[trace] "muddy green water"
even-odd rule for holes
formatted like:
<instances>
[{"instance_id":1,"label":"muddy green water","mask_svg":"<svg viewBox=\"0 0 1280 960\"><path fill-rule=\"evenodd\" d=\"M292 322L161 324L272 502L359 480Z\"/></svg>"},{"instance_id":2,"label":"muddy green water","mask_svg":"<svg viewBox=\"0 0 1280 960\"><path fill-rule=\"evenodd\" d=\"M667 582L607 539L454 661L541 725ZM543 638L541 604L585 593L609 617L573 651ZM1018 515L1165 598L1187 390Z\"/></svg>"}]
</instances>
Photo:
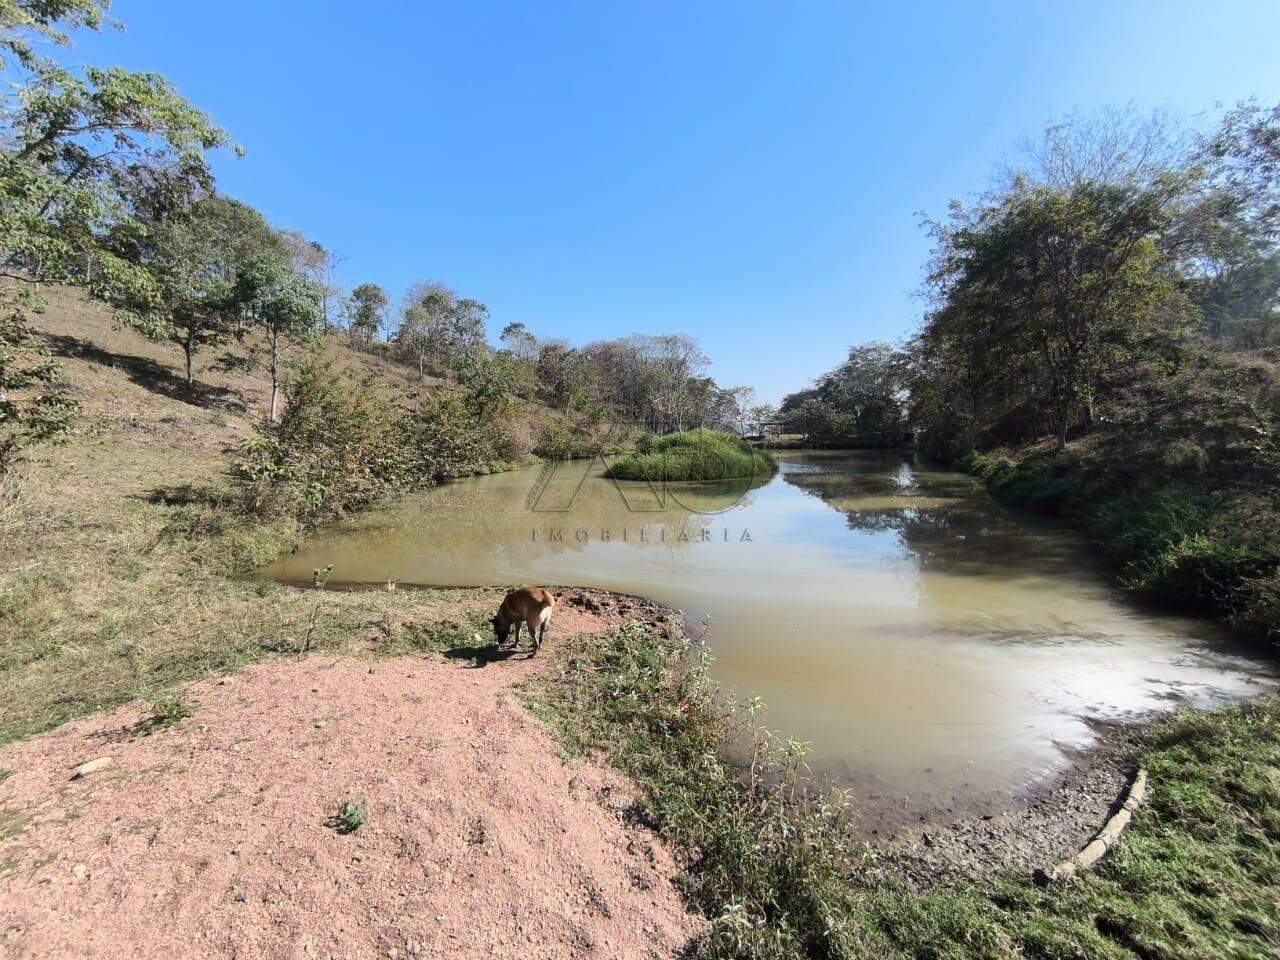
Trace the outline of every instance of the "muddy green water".
<instances>
[{"instance_id":1,"label":"muddy green water","mask_svg":"<svg viewBox=\"0 0 1280 960\"><path fill-rule=\"evenodd\" d=\"M685 611L692 623L709 614L717 678L738 695L758 694L768 704L768 725L812 745L812 768L856 786L880 824L999 810L1062 768L1071 751L1091 741L1091 721L1131 718L1181 702L1206 705L1263 691L1274 682L1267 665L1251 660L1204 622L1148 611L1116 594L1076 536L1001 509L971 478L891 456L800 452L783 455L781 473L762 485L687 486L666 490L605 480L585 461L451 483L316 535L264 574L281 581L309 583L314 569L334 564L333 583L409 583L439 585L577 584L648 596Z\"/></svg>"}]
</instances>

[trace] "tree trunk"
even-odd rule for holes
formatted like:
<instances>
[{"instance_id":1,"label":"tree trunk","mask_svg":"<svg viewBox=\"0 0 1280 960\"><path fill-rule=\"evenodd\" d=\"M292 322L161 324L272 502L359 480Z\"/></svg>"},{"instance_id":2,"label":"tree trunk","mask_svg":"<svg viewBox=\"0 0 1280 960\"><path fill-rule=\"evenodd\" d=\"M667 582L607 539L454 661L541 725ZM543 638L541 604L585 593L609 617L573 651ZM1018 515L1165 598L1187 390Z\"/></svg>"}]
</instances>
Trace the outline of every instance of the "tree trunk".
<instances>
[{"instance_id":1,"label":"tree trunk","mask_svg":"<svg viewBox=\"0 0 1280 960\"><path fill-rule=\"evenodd\" d=\"M185 368L186 382L189 389L193 387L194 382L193 373L193 360L194 346L192 341L192 337L189 335L182 344L185 358Z\"/></svg>"},{"instance_id":2,"label":"tree trunk","mask_svg":"<svg viewBox=\"0 0 1280 960\"><path fill-rule=\"evenodd\" d=\"M271 389L268 423L276 424L276 416L278 392L278 334L273 333L270 338L271 349L270 354Z\"/></svg>"},{"instance_id":3,"label":"tree trunk","mask_svg":"<svg viewBox=\"0 0 1280 960\"><path fill-rule=\"evenodd\" d=\"M1055 404L1054 415L1057 452L1065 451L1069 421L1069 407L1060 397Z\"/></svg>"}]
</instances>

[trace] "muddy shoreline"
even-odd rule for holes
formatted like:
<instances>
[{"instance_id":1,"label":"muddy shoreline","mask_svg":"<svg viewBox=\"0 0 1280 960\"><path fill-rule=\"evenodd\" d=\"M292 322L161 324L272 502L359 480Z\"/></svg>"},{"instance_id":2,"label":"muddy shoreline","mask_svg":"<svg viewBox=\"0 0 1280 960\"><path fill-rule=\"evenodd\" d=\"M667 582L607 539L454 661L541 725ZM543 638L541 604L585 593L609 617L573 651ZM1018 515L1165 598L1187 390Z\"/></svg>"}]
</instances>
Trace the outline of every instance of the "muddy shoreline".
<instances>
[{"instance_id":1,"label":"muddy shoreline","mask_svg":"<svg viewBox=\"0 0 1280 960\"><path fill-rule=\"evenodd\" d=\"M896 876L918 891L933 889L964 879L976 880L999 874L1029 874L1071 856L1088 843L1122 801L1126 784L1134 772L1142 735L1154 718L1136 724L1093 723L1097 739L1092 745L1069 753L1069 764L1063 771L1036 785L996 814L965 816L948 821L918 823L877 839Z\"/></svg>"}]
</instances>

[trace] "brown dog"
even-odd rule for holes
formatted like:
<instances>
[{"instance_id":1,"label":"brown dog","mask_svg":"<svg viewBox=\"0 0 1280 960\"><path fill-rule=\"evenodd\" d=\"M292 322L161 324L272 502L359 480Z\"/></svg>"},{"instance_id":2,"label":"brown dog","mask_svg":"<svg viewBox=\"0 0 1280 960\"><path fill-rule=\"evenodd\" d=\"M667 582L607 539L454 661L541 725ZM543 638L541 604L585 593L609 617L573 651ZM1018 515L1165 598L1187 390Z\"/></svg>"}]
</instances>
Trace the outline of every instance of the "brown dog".
<instances>
[{"instance_id":1,"label":"brown dog","mask_svg":"<svg viewBox=\"0 0 1280 960\"><path fill-rule=\"evenodd\" d=\"M507 594L496 616L492 618L491 622L500 645L505 643L513 625L515 629L514 647L519 645L521 624L526 625L534 646L530 656L536 655L549 625L556 598L550 591L540 587L521 587Z\"/></svg>"}]
</instances>

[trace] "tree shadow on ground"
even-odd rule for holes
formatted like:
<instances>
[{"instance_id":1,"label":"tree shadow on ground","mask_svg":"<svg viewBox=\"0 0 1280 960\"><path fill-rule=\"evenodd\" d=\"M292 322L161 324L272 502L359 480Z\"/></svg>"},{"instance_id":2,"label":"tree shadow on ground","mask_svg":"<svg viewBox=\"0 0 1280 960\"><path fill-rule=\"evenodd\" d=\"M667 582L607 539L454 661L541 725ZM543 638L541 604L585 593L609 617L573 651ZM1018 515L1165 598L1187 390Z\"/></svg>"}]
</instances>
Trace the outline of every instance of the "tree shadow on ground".
<instances>
[{"instance_id":1,"label":"tree shadow on ground","mask_svg":"<svg viewBox=\"0 0 1280 960\"><path fill-rule=\"evenodd\" d=\"M150 358L108 351L86 340L68 335L46 334L45 338L53 352L59 356L79 358L102 366L120 369L136 384L154 393L179 401L203 407L242 413L248 412L248 405L242 394L230 388L215 386L198 382L188 385L184 378L163 364Z\"/></svg>"},{"instance_id":2,"label":"tree shadow on ground","mask_svg":"<svg viewBox=\"0 0 1280 960\"><path fill-rule=\"evenodd\" d=\"M460 646L444 651L443 656L453 659L470 661L471 668L484 668L490 663L505 661L523 653L525 659L529 659L534 655L532 649L522 649L512 646L506 647L495 644L471 645Z\"/></svg>"},{"instance_id":3,"label":"tree shadow on ground","mask_svg":"<svg viewBox=\"0 0 1280 960\"><path fill-rule=\"evenodd\" d=\"M179 507L201 506L212 508L218 508L226 504L227 498L227 491L211 486L197 486L190 484L177 484L168 486L159 486L143 494L131 495L133 499L160 506Z\"/></svg>"}]
</instances>

